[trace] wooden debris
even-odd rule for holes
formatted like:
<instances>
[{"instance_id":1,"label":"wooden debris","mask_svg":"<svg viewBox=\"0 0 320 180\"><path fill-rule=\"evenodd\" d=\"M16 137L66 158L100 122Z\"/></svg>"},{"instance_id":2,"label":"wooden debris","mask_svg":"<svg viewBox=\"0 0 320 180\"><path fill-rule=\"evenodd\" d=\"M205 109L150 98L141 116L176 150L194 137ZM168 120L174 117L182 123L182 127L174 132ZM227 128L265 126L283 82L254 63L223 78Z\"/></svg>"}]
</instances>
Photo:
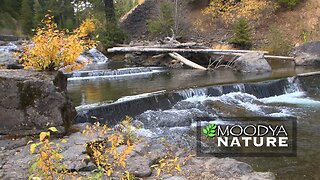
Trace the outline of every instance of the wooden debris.
<instances>
[{"instance_id":1,"label":"wooden debris","mask_svg":"<svg viewBox=\"0 0 320 180\"><path fill-rule=\"evenodd\" d=\"M241 53L256 52L258 51L242 50L228 50L210 49L211 48L204 49L178 48L169 48L149 47L141 46L139 47L116 47L110 48L109 47L108 52L112 53L119 52L123 53L136 52L146 52L161 53L180 52L184 53L182 52L189 53L187 52L194 53L211 53L215 54L224 53ZM259 51L265 54L269 53L266 51Z\"/></svg>"},{"instance_id":2,"label":"wooden debris","mask_svg":"<svg viewBox=\"0 0 320 180\"><path fill-rule=\"evenodd\" d=\"M169 53L170 56L175 59L178 60L188 66L193 68L202 70L206 70L208 69L191 61L185 58L179 54L175 52L172 53Z\"/></svg>"},{"instance_id":3,"label":"wooden debris","mask_svg":"<svg viewBox=\"0 0 320 180\"><path fill-rule=\"evenodd\" d=\"M265 55L263 56L267 59L273 59L286 60L290 60L294 61L295 60L294 57L280 56L269 55Z\"/></svg>"}]
</instances>

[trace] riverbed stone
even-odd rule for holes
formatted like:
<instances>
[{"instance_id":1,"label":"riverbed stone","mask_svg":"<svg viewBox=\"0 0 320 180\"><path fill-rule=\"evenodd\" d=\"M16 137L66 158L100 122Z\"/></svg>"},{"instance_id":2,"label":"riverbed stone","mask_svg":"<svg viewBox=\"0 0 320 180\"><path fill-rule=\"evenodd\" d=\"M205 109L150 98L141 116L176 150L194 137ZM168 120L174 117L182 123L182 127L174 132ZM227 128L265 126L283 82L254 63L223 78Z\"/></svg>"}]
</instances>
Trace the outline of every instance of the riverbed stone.
<instances>
[{"instance_id":1,"label":"riverbed stone","mask_svg":"<svg viewBox=\"0 0 320 180\"><path fill-rule=\"evenodd\" d=\"M269 172L252 172L252 173L244 175L239 178L241 180L268 180L266 179L271 180L275 179L275 175L273 173Z\"/></svg>"},{"instance_id":2,"label":"riverbed stone","mask_svg":"<svg viewBox=\"0 0 320 180\"><path fill-rule=\"evenodd\" d=\"M265 58L263 52L250 52L240 56L239 58L234 61L234 65L233 66L234 70L244 73L258 73L269 72L272 70L271 67Z\"/></svg>"},{"instance_id":3,"label":"riverbed stone","mask_svg":"<svg viewBox=\"0 0 320 180\"><path fill-rule=\"evenodd\" d=\"M291 54L295 59L295 64L301 66L320 66L320 41L314 41L312 42L307 42L295 48Z\"/></svg>"},{"instance_id":4,"label":"riverbed stone","mask_svg":"<svg viewBox=\"0 0 320 180\"><path fill-rule=\"evenodd\" d=\"M236 176L243 175L253 172L253 171L252 167L248 164L229 158L225 158L215 161L211 166L211 172L222 178L228 178Z\"/></svg>"},{"instance_id":5,"label":"riverbed stone","mask_svg":"<svg viewBox=\"0 0 320 180\"><path fill-rule=\"evenodd\" d=\"M197 118L204 117L208 117L209 115L205 112L198 110L200 109L192 108L194 109L182 110L175 110L177 109L170 110L160 111L162 110L156 111L147 111L136 117L137 120L141 121L144 125L145 128L158 127L183 127L190 126L193 121Z\"/></svg>"},{"instance_id":6,"label":"riverbed stone","mask_svg":"<svg viewBox=\"0 0 320 180\"><path fill-rule=\"evenodd\" d=\"M14 70L0 69L0 88L1 92L0 97L1 100L0 105L0 134L25 135L38 133L48 128L54 126L56 127L63 126L65 131L69 128L76 114L75 108L66 93L66 89L67 79L60 73L50 73L22 70Z\"/></svg>"},{"instance_id":7,"label":"riverbed stone","mask_svg":"<svg viewBox=\"0 0 320 180\"><path fill-rule=\"evenodd\" d=\"M150 168L151 164L151 160L143 156L135 155L136 156L132 156L128 157L127 162L127 167L126 167L128 171L137 177L138 177L142 178L150 176L152 173L152 169Z\"/></svg>"}]
</instances>

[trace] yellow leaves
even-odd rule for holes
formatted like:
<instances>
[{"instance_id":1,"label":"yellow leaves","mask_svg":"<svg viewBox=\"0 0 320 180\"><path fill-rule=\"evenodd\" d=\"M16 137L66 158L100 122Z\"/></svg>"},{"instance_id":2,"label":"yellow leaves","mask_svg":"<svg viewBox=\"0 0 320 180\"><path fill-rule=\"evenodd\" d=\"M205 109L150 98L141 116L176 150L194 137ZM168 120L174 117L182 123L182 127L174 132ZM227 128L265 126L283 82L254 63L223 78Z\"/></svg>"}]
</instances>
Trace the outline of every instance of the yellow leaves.
<instances>
[{"instance_id":1,"label":"yellow leaves","mask_svg":"<svg viewBox=\"0 0 320 180\"><path fill-rule=\"evenodd\" d=\"M32 38L33 42L33 46L23 46L24 53L20 59L23 63L26 68L34 68L38 70L53 70L68 66L67 67L67 70L71 70L78 69L84 66L86 64L77 64L76 61L82 52L91 48L95 45L95 41L89 39L87 34L95 30L95 26L92 19L88 19L83 22L80 27L76 29L71 33L67 33L66 31L57 29L57 24L53 22L53 17L47 14L45 18L42 22L44 26L43 28L37 28L35 36Z\"/></svg>"},{"instance_id":2,"label":"yellow leaves","mask_svg":"<svg viewBox=\"0 0 320 180\"><path fill-rule=\"evenodd\" d=\"M129 140L125 141L125 137L121 133L117 132L112 132L112 135L111 132L106 139L98 141L93 141L86 144L87 151L90 152L91 159L93 159L95 163L99 168L103 168L106 175L111 176L115 169L120 169L126 167L126 161L127 157L133 150L133 146ZM102 125L98 122L91 126L87 125L83 133L86 134L96 133L100 134L101 133L106 134L106 133L112 129L108 129L106 125ZM94 118L96 117L91 117Z\"/></svg>"},{"instance_id":3,"label":"yellow leaves","mask_svg":"<svg viewBox=\"0 0 320 180\"><path fill-rule=\"evenodd\" d=\"M59 151L61 150L59 145L49 141L50 133L50 131L55 132L57 132L57 128L51 127L48 132L41 132L39 136L40 143L34 143L30 145L30 153L34 155L36 151L36 160L29 170L30 172L30 179L35 178L33 177L38 177L42 179L53 179L53 176L57 174L59 177L65 172L65 167L66 166L61 163L61 158L62 160L63 156Z\"/></svg>"},{"instance_id":4,"label":"yellow leaves","mask_svg":"<svg viewBox=\"0 0 320 180\"><path fill-rule=\"evenodd\" d=\"M43 141L45 138L50 136L50 132L41 132L39 137L40 141Z\"/></svg>"},{"instance_id":5,"label":"yellow leaves","mask_svg":"<svg viewBox=\"0 0 320 180\"><path fill-rule=\"evenodd\" d=\"M277 7L277 5L269 0L240 0L242 1L230 0L225 1L217 0L211 0L210 5L202 11L205 15L211 15L211 17L215 19L221 17L227 24L232 23L237 19L242 18L240 17L245 18L248 20L260 20L261 17L264 17L270 15Z\"/></svg>"},{"instance_id":6,"label":"yellow leaves","mask_svg":"<svg viewBox=\"0 0 320 180\"><path fill-rule=\"evenodd\" d=\"M160 176L162 172L167 173L165 174L170 174L174 172L174 171L179 172L181 171L180 161L179 157L173 157L165 156L165 157L159 160L158 163L151 166L152 168L156 168L157 174L157 176Z\"/></svg>"},{"instance_id":7,"label":"yellow leaves","mask_svg":"<svg viewBox=\"0 0 320 180\"><path fill-rule=\"evenodd\" d=\"M30 153L33 154L37 146L36 144L31 144L30 147Z\"/></svg>"},{"instance_id":8,"label":"yellow leaves","mask_svg":"<svg viewBox=\"0 0 320 180\"><path fill-rule=\"evenodd\" d=\"M159 167L157 170L157 176L160 176L161 172L161 169Z\"/></svg>"},{"instance_id":9,"label":"yellow leaves","mask_svg":"<svg viewBox=\"0 0 320 180\"><path fill-rule=\"evenodd\" d=\"M51 127L47 130L49 130L53 132L57 132L58 131L55 127Z\"/></svg>"}]
</instances>

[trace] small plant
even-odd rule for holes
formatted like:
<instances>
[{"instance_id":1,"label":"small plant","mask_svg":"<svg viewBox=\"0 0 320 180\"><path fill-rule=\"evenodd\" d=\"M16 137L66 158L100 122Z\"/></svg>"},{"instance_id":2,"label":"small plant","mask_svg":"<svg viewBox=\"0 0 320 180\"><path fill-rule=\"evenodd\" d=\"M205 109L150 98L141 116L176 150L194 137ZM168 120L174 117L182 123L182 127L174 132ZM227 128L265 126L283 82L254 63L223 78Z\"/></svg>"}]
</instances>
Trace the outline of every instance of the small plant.
<instances>
[{"instance_id":1,"label":"small plant","mask_svg":"<svg viewBox=\"0 0 320 180\"><path fill-rule=\"evenodd\" d=\"M289 54L290 50L292 49L292 45L278 29L274 27L271 27L267 38L268 42L264 47L262 47L263 49L269 51L270 54L277 55L281 55L285 56Z\"/></svg>"},{"instance_id":2,"label":"small plant","mask_svg":"<svg viewBox=\"0 0 320 180\"><path fill-rule=\"evenodd\" d=\"M233 31L234 33L233 37L231 38L229 42L235 45L236 47L245 49L249 49L252 45L250 28L247 21L243 18L242 18L237 22L235 23Z\"/></svg>"},{"instance_id":3,"label":"small plant","mask_svg":"<svg viewBox=\"0 0 320 180\"><path fill-rule=\"evenodd\" d=\"M44 20L41 20L44 26L37 28L35 36L32 38L33 42L33 45L27 46L24 47L24 51L21 60L26 68L34 68L38 70L46 70L50 71L65 67L68 71L81 68L84 64L76 64L77 59L83 51L87 50L91 48L95 45L95 41L90 40L89 34L95 30L95 25L92 19L88 19L82 22L80 27L70 32L64 30L60 30L57 28L57 24L52 21L54 17L50 15L46 15Z\"/></svg>"},{"instance_id":4,"label":"small plant","mask_svg":"<svg viewBox=\"0 0 320 180\"><path fill-rule=\"evenodd\" d=\"M99 171L95 172L95 176L99 176L102 172L108 176L111 176L114 172L115 169L119 170L120 169L125 169L126 165L126 160L127 156L131 153L133 149L133 145L131 140L127 138L120 132L115 131L111 133L111 129L105 125L101 126L98 122L91 126L86 126L86 128L82 133L86 135L90 135L98 133L100 137L108 134L108 137L106 139L102 139L94 140L85 144L89 158L93 160L98 167ZM129 123L131 120L127 118L126 122ZM120 151L119 148L121 146L123 147ZM125 172L126 176L130 176ZM94 116L90 118L95 118Z\"/></svg>"},{"instance_id":5,"label":"small plant","mask_svg":"<svg viewBox=\"0 0 320 180\"><path fill-rule=\"evenodd\" d=\"M287 8L292 10L293 8L299 4L301 0L276 0L277 3L282 7Z\"/></svg>"},{"instance_id":6,"label":"small plant","mask_svg":"<svg viewBox=\"0 0 320 180\"><path fill-rule=\"evenodd\" d=\"M28 179L42 179L40 178L49 179L53 179L54 177L58 177L58 179L62 179L63 175L67 174L65 167L65 166L61 161L63 157L61 153L60 152L61 148L60 150L59 144L55 144L49 140L50 136L50 132L57 132L57 129L54 127L50 127L48 132L41 132L40 135L39 140L41 140L37 143L34 143L30 145L30 153L32 154L36 154L36 161L34 162L29 170L30 175Z\"/></svg>"},{"instance_id":7,"label":"small plant","mask_svg":"<svg viewBox=\"0 0 320 180\"><path fill-rule=\"evenodd\" d=\"M174 11L173 4L167 1L163 1L160 5L160 15L158 18L151 20L150 19L147 23L147 26L148 30L153 37L162 37L169 36L174 28L174 23L173 13Z\"/></svg>"},{"instance_id":8,"label":"small plant","mask_svg":"<svg viewBox=\"0 0 320 180\"><path fill-rule=\"evenodd\" d=\"M157 176L160 176L162 172L165 173L171 174L175 172L180 172L181 170L179 159L179 157L175 157L171 158L169 156L165 156L165 157L159 160L157 164L152 165L151 167L155 168L157 172Z\"/></svg>"}]
</instances>

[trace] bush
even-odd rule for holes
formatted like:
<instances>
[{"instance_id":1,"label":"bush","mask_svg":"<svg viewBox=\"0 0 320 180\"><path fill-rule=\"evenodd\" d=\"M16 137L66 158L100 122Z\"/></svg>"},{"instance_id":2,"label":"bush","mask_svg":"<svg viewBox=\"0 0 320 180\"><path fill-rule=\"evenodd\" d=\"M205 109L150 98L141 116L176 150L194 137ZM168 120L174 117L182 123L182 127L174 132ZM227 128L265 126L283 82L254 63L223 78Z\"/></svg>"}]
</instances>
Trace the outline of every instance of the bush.
<instances>
[{"instance_id":1,"label":"bush","mask_svg":"<svg viewBox=\"0 0 320 180\"><path fill-rule=\"evenodd\" d=\"M280 6L285 8L292 9L297 5L299 4L300 0L276 0L276 1Z\"/></svg>"},{"instance_id":2,"label":"bush","mask_svg":"<svg viewBox=\"0 0 320 180\"><path fill-rule=\"evenodd\" d=\"M174 27L174 22L173 13L174 11L173 4L169 2L165 1L160 3L160 15L158 18L151 20L150 19L147 23L147 26L148 30L153 37L162 37L169 36L171 33L171 29L175 28Z\"/></svg>"},{"instance_id":3,"label":"bush","mask_svg":"<svg viewBox=\"0 0 320 180\"><path fill-rule=\"evenodd\" d=\"M99 35L98 40L103 46L104 48L108 48L112 47L117 44L121 44L125 42L127 38L127 35L125 31L119 27L119 25L115 22L113 23L107 23L98 29L96 32Z\"/></svg>"},{"instance_id":4,"label":"bush","mask_svg":"<svg viewBox=\"0 0 320 180\"><path fill-rule=\"evenodd\" d=\"M229 43L234 44L236 47L244 49L249 49L252 45L250 28L247 21L243 18L241 18L235 23L233 31L234 33L233 37L229 40Z\"/></svg>"},{"instance_id":5,"label":"bush","mask_svg":"<svg viewBox=\"0 0 320 180\"><path fill-rule=\"evenodd\" d=\"M32 38L33 42L33 45L24 47L24 51L22 55L21 60L26 68L34 68L38 70L48 70L50 71L65 67L67 71L80 68L79 64L76 64L77 59L83 51L87 50L91 48L95 45L95 42L89 39L89 33L95 31L95 26L92 20L90 19L83 21L79 28L76 29L71 32L57 29L57 24L53 22L53 16L47 15L46 14L46 18L42 21L45 26L41 28L37 28L35 36Z\"/></svg>"},{"instance_id":6,"label":"bush","mask_svg":"<svg viewBox=\"0 0 320 180\"><path fill-rule=\"evenodd\" d=\"M269 31L268 38L267 36L268 42L265 47L262 48L270 52L270 54L277 55L281 55L285 56L288 55L292 47L291 43L287 40L279 30L280 29L274 28L276 27L271 27Z\"/></svg>"}]
</instances>

